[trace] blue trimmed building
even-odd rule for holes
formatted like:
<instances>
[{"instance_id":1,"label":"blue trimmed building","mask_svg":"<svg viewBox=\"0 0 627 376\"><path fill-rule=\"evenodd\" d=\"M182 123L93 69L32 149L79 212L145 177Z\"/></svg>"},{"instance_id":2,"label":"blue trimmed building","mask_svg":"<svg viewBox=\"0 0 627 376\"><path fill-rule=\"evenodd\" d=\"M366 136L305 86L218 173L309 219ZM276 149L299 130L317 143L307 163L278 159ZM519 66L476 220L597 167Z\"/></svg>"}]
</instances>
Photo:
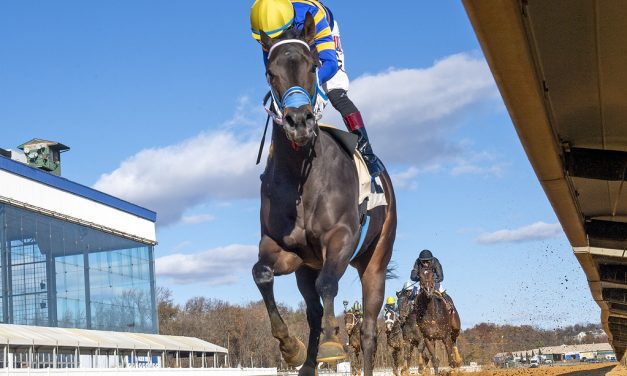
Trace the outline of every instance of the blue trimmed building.
<instances>
[{"instance_id":1,"label":"blue trimmed building","mask_svg":"<svg viewBox=\"0 0 627 376\"><path fill-rule=\"evenodd\" d=\"M49 165L46 153L51 151L45 147L51 143L44 140L35 140L25 148L25 154L0 150L0 323L147 333L158 333L158 324L155 294L154 256L156 213L141 207L68 180L42 169L29 166L37 157ZM55 163L60 164L59 156L55 154Z\"/></svg>"}]
</instances>

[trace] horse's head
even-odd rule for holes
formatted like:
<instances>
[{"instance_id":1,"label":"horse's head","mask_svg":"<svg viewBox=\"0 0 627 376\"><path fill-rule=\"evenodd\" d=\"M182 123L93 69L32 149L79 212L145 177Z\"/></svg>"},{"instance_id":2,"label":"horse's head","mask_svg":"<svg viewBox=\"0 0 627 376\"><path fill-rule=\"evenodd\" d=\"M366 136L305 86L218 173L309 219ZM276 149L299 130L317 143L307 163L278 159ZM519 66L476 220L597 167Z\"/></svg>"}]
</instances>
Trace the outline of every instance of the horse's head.
<instances>
[{"instance_id":1,"label":"horse's head","mask_svg":"<svg viewBox=\"0 0 627 376\"><path fill-rule=\"evenodd\" d=\"M344 318L345 328L346 332L350 334L354 328L358 323L358 318L354 313L350 311L346 311L344 314Z\"/></svg>"},{"instance_id":2,"label":"horse's head","mask_svg":"<svg viewBox=\"0 0 627 376\"><path fill-rule=\"evenodd\" d=\"M266 75L272 91L274 98L282 113L283 127L288 140L299 146L304 146L314 139L317 132L317 125L313 110L317 93L317 71L318 59L317 52L309 47L313 45L316 32L314 17L307 13L302 32L292 28L285 31L278 37L272 39L266 34L261 32L261 42L264 50L268 52L268 58Z\"/></svg>"},{"instance_id":3,"label":"horse's head","mask_svg":"<svg viewBox=\"0 0 627 376\"><path fill-rule=\"evenodd\" d=\"M420 275L420 289L427 297L431 297L435 290L435 276L432 267L421 267L419 271Z\"/></svg>"},{"instance_id":4,"label":"horse's head","mask_svg":"<svg viewBox=\"0 0 627 376\"><path fill-rule=\"evenodd\" d=\"M410 298L411 294L411 290L404 289L396 293L398 298L397 302L399 317L399 321L403 324L411 312L413 307L413 302Z\"/></svg>"}]
</instances>

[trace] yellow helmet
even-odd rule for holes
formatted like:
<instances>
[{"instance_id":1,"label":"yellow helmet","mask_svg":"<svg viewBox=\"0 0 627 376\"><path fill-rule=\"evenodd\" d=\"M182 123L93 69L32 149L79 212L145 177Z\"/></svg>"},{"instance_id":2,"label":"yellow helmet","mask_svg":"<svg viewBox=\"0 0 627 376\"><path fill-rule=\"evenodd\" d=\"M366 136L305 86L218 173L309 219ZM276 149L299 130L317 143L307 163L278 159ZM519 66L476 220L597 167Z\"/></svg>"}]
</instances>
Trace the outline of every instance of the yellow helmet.
<instances>
[{"instance_id":1,"label":"yellow helmet","mask_svg":"<svg viewBox=\"0 0 627 376\"><path fill-rule=\"evenodd\" d=\"M391 305L395 304L395 298L393 296L389 296L386 301L387 304Z\"/></svg>"},{"instance_id":2,"label":"yellow helmet","mask_svg":"<svg viewBox=\"0 0 627 376\"><path fill-rule=\"evenodd\" d=\"M264 31L269 37L273 38L279 35L293 24L295 14L293 6L290 0L256 0L251 8L250 15L250 19L252 35L256 40L260 40L260 31Z\"/></svg>"}]
</instances>

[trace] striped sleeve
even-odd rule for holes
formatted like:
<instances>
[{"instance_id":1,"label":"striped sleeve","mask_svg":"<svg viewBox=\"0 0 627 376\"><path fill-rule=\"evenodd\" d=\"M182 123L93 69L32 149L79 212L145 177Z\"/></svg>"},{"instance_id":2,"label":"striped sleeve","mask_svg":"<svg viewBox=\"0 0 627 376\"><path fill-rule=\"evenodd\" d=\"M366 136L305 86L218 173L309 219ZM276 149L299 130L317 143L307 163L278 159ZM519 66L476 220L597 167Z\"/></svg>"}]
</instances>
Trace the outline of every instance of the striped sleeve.
<instances>
[{"instance_id":1,"label":"striped sleeve","mask_svg":"<svg viewBox=\"0 0 627 376\"><path fill-rule=\"evenodd\" d=\"M335 44L331 32L331 28L328 22L326 12L322 6L316 6L317 2L305 0L292 0L295 11L295 22L298 28L302 29L307 12L313 15L316 28L316 34L314 44L319 54L321 65L319 69L319 79L321 84L323 84L335 75L339 68L335 48Z\"/></svg>"}]
</instances>

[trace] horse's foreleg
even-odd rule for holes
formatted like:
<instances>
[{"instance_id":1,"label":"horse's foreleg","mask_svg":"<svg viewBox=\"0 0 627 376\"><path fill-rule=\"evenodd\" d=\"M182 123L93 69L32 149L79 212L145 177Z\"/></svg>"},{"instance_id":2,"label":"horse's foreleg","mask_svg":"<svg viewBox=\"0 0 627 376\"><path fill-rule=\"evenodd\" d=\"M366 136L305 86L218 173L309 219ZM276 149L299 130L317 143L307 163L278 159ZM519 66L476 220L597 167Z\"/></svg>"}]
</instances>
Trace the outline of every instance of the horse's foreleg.
<instances>
[{"instance_id":1,"label":"horse's foreleg","mask_svg":"<svg viewBox=\"0 0 627 376\"><path fill-rule=\"evenodd\" d=\"M343 347L338 338L339 329L334 312L334 300L338 292L338 286L339 280L347 269L352 252L351 247L353 235L341 228L328 232L324 237L323 242L323 254L325 257L324 263L316 282L316 289L322 300L323 306L322 331L322 336L318 354L318 361L322 361L327 362L342 359L346 357Z\"/></svg>"},{"instance_id":2,"label":"horse's foreleg","mask_svg":"<svg viewBox=\"0 0 627 376\"><path fill-rule=\"evenodd\" d=\"M307 311L306 310L308 324L310 329L307 351L307 358L304 365L299 371L299 376L311 375L315 374L317 364L316 359L318 349L321 330L321 324L323 311L320 301L320 297L317 292L315 286L315 282L319 272L308 267L304 266L296 270L296 278L298 287L301 294L305 300Z\"/></svg>"},{"instance_id":3,"label":"horse's foreleg","mask_svg":"<svg viewBox=\"0 0 627 376\"><path fill-rule=\"evenodd\" d=\"M453 344L450 338L445 337L443 340L447 353L449 365L451 368L455 368L459 366L456 355L456 349Z\"/></svg>"},{"instance_id":4,"label":"horse's foreleg","mask_svg":"<svg viewBox=\"0 0 627 376\"><path fill-rule=\"evenodd\" d=\"M427 349L426 348L424 340L421 340L417 347L417 348L419 359L420 374L422 371L425 367L428 367L429 358Z\"/></svg>"},{"instance_id":5,"label":"horse's foreleg","mask_svg":"<svg viewBox=\"0 0 627 376\"><path fill-rule=\"evenodd\" d=\"M425 338L424 341L428 351L429 351L431 358L431 362L433 366L434 370L434 372L437 376L438 373L439 361L436 355L436 351L435 340L433 340Z\"/></svg>"},{"instance_id":6,"label":"horse's foreleg","mask_svg":"<svg viewBox=\"0 0 627 376\"><path fill-rule=\"evenodd\" d=\"M304 363L306 356L306 351L303 343L294 336L290 336L288 328L280 315L276 305L273 288L274 276L292 273L301 265L302 261L298 256L293 253L285 251L278 246L271 238L263 235L259 248L259 260L253 267L252 272L254 280L263 298L270 319L272 335L279 340L281 353L285 361L291 366L299 366Z\"/></svg>"},{"instance_id":7,"label":"horse's foreleg","mask_svg":"<svg viewBox=\"0 0 627 376\"><path fill-rule=\"evenodd\" d=\"M362 374L363 368L363 357L361 357L360 350L359 348L354 348L355 352L355 356L356 362L357 372L359 376L363 375Z\"/></svg>"},{"instance_id":8,"label":"horse's foreleg","mask_svg":"<svg viewBox=\"0 0 627 376\"><path fill-rule=\"evenodd\" d=\"M410 367L411 369L411 362L413 354L414 347L411 341L407 341L407 347L406 362L408 370Z\"/></svg>"}]
</instances>

